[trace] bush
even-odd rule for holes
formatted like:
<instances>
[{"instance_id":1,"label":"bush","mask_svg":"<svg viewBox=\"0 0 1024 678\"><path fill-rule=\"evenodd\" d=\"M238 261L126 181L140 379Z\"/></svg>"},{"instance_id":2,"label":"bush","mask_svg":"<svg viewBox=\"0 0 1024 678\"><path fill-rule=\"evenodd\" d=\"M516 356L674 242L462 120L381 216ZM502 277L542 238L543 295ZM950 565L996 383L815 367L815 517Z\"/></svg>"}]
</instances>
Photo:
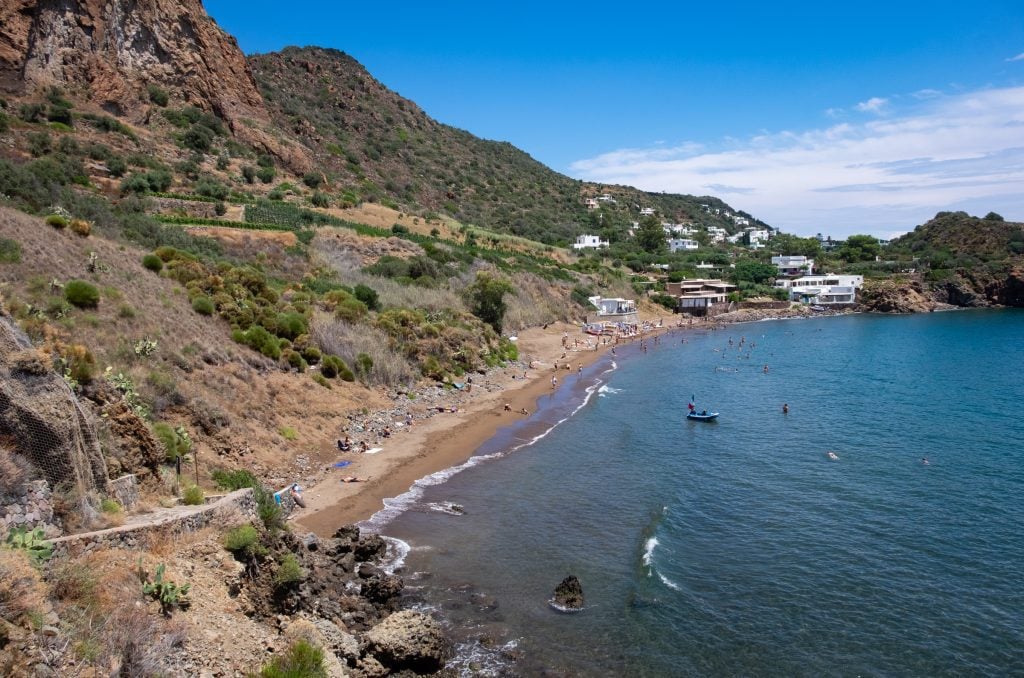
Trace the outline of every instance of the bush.
<instances>
[{"instance_id":1,"label":"bush","mask_svg":"<svg viewBox=\"0 0 1024 678\"><path fill-rule=\"evenodd\" d=\"M52 149L52 140L48 132L33 132L28 135L28 147L30 154L34 157L38 157L48 154Z\"/></svg>"},{"instance_id":2,"label":"bush","mask_svg":"<svg viewBox=\"0 0 1024 678\"><path fill-rule=\"evenodd\" d=\"M324 664L323 650L304 640L299 640L284 654L275 658L260 671L259 678L326 678L327 674Z\"/></svg>"},{"instance_id":3,"label":"bush","mask_svg":"<svg viewBox=\"0 0 1024 678\"><path fill-rule=\"evenodd\" d=\"M255 488L259 486L259 481L250 471L242 469L231 471L227 471L218 469L212 472L211 476L218 487L230 491L246 488Z\"/></svg>"},{"instance_id":4,"label":"bush","mask_svg":"<svg viewBox=\"0 0 1024 678\"><path fill-rule=\"evenodd\" d=\"M304 174L302 181L305 185L312 189L317 189L323 182L323 174L316 172L308 172Z\"/></svg>"},{"instance_id":5,"label":"bush","mask_svg":"<svg viewBox=\"0 0 1024 678\"><path fill-rule=\"evenodd\" d=\"M156 273L160 273L164 266L163 260L155 254L146 254L142 259L142 265L149 270Z\"/></svg>"},{"instance_id":6,"label":"bush","mask_svg":"<svg viewBox=\"0 0 1024 678\"><path fill-rule=\"evenodd\" d=\"M101 500L101 512L108 514L118 514L123 510L121 505L116 499L106 497Z\"/></svg>"},{"instance_id":7,"label":"bush","mask_svg":"<svg viewBox=\"0 0 1024 678\"><path fill-rule=\"evenodd\" d=\"M278 340L264 328L259 325L253 325L248 330L244 331L237 330L232 333L232 338L238 342L244 344L270 358L276 360L280 358L281 354L280 346Z\"/></svg>"},{"instance_id":8,"label":"bush","mask_svg":"<svg viewBox=\"0 0 1024 678\"><path fill-rule=\"evenodd\" d=\"M80 280L72 280L65 285L64 292L64 296L67 301L78 308L94 308L98 306L100 295L98 289L87 282Z\"/></svg>"},{"instance_id":9,"label":"bush","mask_svg":"<svg viewBox=\"0 0 1024 678\"><path fill-rule=\"evenodd\" d=\"M203 491L198 485L191 485L185 489L182 496L182 500L185 505L197 506L205 503L205 496Z\"/></svg>"},{"instance_id":10,"label":"bush","mask_svg":"<svg viewBox=\"0 0 1024 678\"><path fill-rule=\"evenodd\" d=\"M115 178L119 178L123 176L127 170L127 163L121 156L111 156L106 162L107 168L111 176Z\"/></svg>"},{"instance_id":11,"label":"bush","mask_svg":"<svg viewBox=\"0 0 1024 678\"><path fill-rule=\"evenodd\" d=\"M147 88L149 99L151 102L161 107L167 107L169 100L169 96L167 92L160 87L154 84L149 84Z\"/></svg>"},{"instance_id":12,"label":"bush","mask_svg":"<svg viewBox=\"0 0 1024 678\"><path fill-rule=\"evenodd\" d=\"M327 208L330 204L328 196L324 193L320 191L316 191L311 197L311 202L314 206L322 208Z\"/></svg>"},{"instance_id":13,"label":"bush","mask_svg":"<svg viewBox=\"0 0 1024 678\"><path fill-rule=\"evenodd\" d=\"M255 527L249 524L244 524L227 532L224 537L223 543L226 550L232 553L237 559L245 561L251 560L258 555L261 555L263 550L260 543L259 534Z\"/></svg>"},{"instance_id":14,"label":"bush","mask_svg":"<svg viewBox=\"0 0 1024 678\"><path fill-rule=\"evenodd\" d=\"M7 238L0 238L0 263L19 263L21 259L21 244L14 240Z\"/></svg>"},{"instance_id":15,"label":"bush","mask_svg":"<svg viewBox=\"0 0 1024 678\"><path fill-rule=\"evenodd\" d=\"M9 129L9 120L7 114L0 110L0 134L6 133Z\"/></svg>"},{"instance_id":16,"label":"bush","mask_svg":"<svg viewBox=\"0 0 1024 678\"><path fill-rule=\"evenodd\" d=\"M200 195L213 198L216 200L223 200L228 197L229 192L226 186L215 180L209 177L203 177L196 182L194 188L195 192Z\"/></svg>"},{"instance_id":17,"label":"bush","mask_svg":"<svg viewBox=\"0 0 1024 678\"><path fill-rule=\"evenodd\" d=\"M192 302L192 307L194 311L202 315L211 316L215 311L215 307L211 299L205 296L197 296Z\"/></svg>"},{"instance_id":18,"label":"bush","mask_svg":"<svg viewBox=\"0 0 1024 678\"><path fill-rule=\"evenodd\" d=\"M262 166L257 172L257 177L263 184L269 184L273 182L276 176L276 172L273 166Z\"/></svg>"},{"instance_id":19,"label":"bush","mask_svg":"<svg viewBox=\"0 0 1024 678\"><path fill-rule=\"evenodd\" d=\"M357 284L353 291L355 298L364 304L370 310L379 310L379 304L378 293L372 288L364 284Z\"/></svg>"},{"instance_id":20,"label":"bush","mask_svg":"<svg viewBox=\"0 0 1024 678\"><path fill-rule=\"evenodd\" d=\"M213 141L216 135L214 131L205 125L197 124L193 124L189 128L181 137L181 144L185 147L202 153L206 153L210 151L212 147Z\"/></svg>"},{"instance_id":21,"label":"bush","mask_svg":"<svg viewBox=\"0 0 1024 678\"><path fill-rule=\"evenodd\" d=\"M291 553L287 553L283 557L273 577L275 588L280 589L285 589L304 580L306 576L306 572L304 571L295 555Z\"/></svg>"},{"instance_id":22,"label":"bush","mask_svg":"<svg viewBox=\"0 0 1024 678\"><path fill-rule=\"evenodd\" d=\"M52 214L46 217L46 223L51 226L58 229L62 229L68 226L68 219L60 215Z\"/></svg>"},{"instance_id":23,"label":"bush","mask_svg":"<svg viewBox=\"0 0 1024 678\"><path fill-rule=\"evenodd\" d=\"M242 175L247 184L252 184L255 182L257 174L257 169L250 165L246 165L242 167Z\"/></svg>"},{"instance_id":24,"label":"bush","mask_svg":"<svg viewBox=\"0 0 1024 678\"><path fill-rule=\"evenodd\" d=\"M69 229L73 232L80 236L85 237L90 236L92 227L88 221L81 219L74 219L69 222Z\"/></svg>"},{"instance_id":25,"label":"bush","mask_svg":"<svg viewBox=\"0 0 1024 678\"><path fill-rule=\"evenodd\" d=\"M159 422L153 426L153 430L154 434L164 447L166 458L168 462L173 462L179 458L185 456L190 452L192 445L191 440L182 427L174 428L164 422Z\"/></svg>"}]
</instances>

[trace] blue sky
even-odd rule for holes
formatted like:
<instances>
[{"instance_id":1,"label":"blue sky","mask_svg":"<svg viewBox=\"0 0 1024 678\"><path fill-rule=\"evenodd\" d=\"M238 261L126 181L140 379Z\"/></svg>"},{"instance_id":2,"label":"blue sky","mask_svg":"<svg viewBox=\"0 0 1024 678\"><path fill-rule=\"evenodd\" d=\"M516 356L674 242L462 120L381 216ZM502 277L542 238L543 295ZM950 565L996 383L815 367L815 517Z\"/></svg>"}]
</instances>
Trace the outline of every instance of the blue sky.
<instances>
[{"instance_id":1,"label":"blue sky","mask_svg":"<svg viewBox=\"0 0 1024 678\"><path fill-rule=\"evenodd\" d=\"M419 104L432 117L486 138L509 141L560 172L582 179L635 185L647 190L716 195L782 229L805 235L821 231L837 236L865 232L883 236L909 230L941 210L958 209L983 214L991 210L1024 221L1024 3L1019 1L806 3L783 2L679 3L423 3L338 3L205 0L207 10L247 53L274 51L288 45L323 45L348 52L387 86Z\"/></svg>"}]
</instances>

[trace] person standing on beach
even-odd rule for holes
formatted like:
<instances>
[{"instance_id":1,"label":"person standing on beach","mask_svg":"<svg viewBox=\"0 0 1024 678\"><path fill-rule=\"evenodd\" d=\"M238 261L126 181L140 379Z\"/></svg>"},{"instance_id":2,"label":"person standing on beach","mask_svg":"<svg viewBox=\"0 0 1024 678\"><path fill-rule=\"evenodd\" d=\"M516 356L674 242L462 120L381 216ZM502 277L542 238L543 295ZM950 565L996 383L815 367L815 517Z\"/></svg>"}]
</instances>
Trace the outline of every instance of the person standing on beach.
<instances>
[{"instance_id":1,"label":"person standing on beach","mask_svg":"<svg viewBox=\"0 0 1024 678\"><path fill-rule=\"evenodd\" d=\"M556 376L552 376L551 379L551 388L554 389L558 386L557 385L558 381Z\"/></svg>"}]
</instances>

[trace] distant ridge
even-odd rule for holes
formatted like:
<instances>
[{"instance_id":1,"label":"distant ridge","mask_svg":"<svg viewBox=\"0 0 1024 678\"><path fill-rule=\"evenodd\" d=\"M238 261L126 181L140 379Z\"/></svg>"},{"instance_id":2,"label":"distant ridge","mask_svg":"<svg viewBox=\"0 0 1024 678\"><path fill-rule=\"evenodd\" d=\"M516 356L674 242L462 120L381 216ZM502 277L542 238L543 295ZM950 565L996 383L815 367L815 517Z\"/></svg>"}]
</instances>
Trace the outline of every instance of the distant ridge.
<instances>
[{"instance_id":1,"label":"distant ridge","mask_svg":"<svg viewBox=\"0 0 1024 678\"><path fill-rule=\"evenodd\" d=\"M656 209L659 217L671 221L699 221L735 230L732 222L701 207L737 212L717 198L644 192L630 187L602 185L579 181L555 172L508 142L488 141L430 118L418 105L385 87L351 56L333 49L289 47L279 52L249 56L249 62L270 114L278 126L294 135L311 150L316 162L349 186L354 197L391 200L402 205L420 205L462 220L546 242L564 242L585 231L609 225L625 229L643 206ZM602 204L604 214L599 222L585 207L583 198L608 193L616 202Z\"/></svg>"}]
</instances>

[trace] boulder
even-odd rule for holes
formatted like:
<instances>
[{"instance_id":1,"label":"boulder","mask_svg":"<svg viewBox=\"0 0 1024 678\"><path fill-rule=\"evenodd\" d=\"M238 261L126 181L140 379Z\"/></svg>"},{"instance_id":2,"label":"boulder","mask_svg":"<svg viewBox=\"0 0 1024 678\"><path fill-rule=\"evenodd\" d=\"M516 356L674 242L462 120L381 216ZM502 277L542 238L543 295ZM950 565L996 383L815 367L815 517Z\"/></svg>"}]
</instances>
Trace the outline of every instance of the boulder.
<instances>
[{"instance_id":1,"label":"boulder","mask_svg":"<svg viewBox=\"0 0 1024 678\"><path fill-rule=\"evenodd\" d=\"M358 542L360 535L360 528L355 525L346 525L337 529L332 538L347 542Z\"/></svg>"},{"instance_id":2,"label":"boulder","mask_svg":"<svg viewBox=\"0 0 1024 678\"><path fill-rule=\"evenodd\" d=\"M581 584L576 576L568 576L556 587L552 601L554 605L560 608L570 610L577 610L582 608L584 604L584 598Z\"/></svg>"},{"instance_id":3,"label":"boulder","mask_svg":"<svg viewBox=\"0 0 1024 678\"><path fill-rule=\"evenodd\" d=\"M368 631L364 636L364 651L393 672L409 670L422 674L436 672L443 668L451 650L450 645L439 624L431 617L423 613L409 610L405 610L391 615Z\"/></svg>"},{"instance_id":4,"label":"boulder","mask_svg":"<svg viewBox=\"0 0 1024 678\"><path fill-rule=\"evenodd\" d=\"M361 538L356 545L354 551L356 559L362 562L377 562L386 555L387 547L386 541L378 535L371 535L366 537Z\"/></svg>"},{"instance_id":5,"label":"boulder","mask_svg":"<svg viewBox=\"0 0 1024 678\"><path fill-rule=\"evenodd\" d=\"M400 577L393 575L387 575L380 577L374 577L367 579L362 583L360 591L361 596L374 603L381 604L385 604L400 595L404 587L404 582Z\"/></svg>"}]
</instances>

